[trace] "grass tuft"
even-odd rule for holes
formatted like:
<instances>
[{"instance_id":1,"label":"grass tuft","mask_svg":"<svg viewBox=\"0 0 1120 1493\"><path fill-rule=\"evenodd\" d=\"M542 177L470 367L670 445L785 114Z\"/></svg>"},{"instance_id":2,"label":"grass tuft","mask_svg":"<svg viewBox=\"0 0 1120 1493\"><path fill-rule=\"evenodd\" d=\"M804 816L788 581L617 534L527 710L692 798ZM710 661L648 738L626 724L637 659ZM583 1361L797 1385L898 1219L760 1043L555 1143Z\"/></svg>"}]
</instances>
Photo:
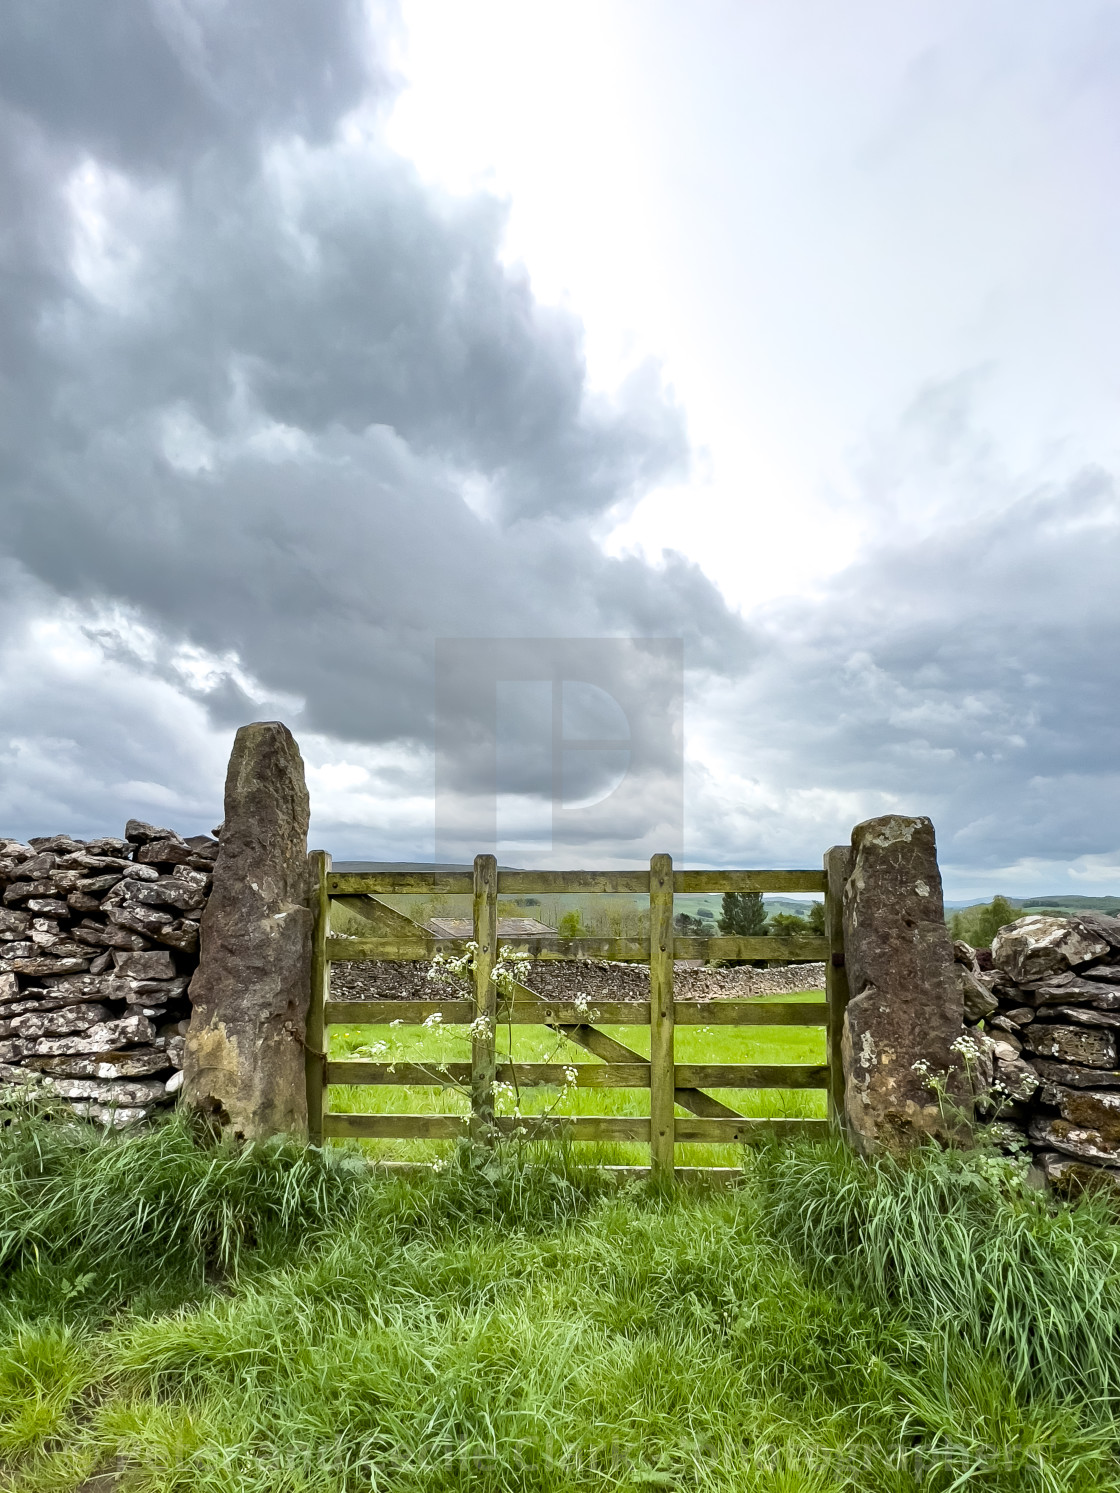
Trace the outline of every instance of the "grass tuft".
<instances>
[{"instance_id":1,"label":"grass tuft","mask_svg":"<svg viewBox=\"0 0 1120 1493\"><path fill-rule=\"evenodd\" d=\"M1000 1363L1014 1392L1116 1408L1120 1402L1120 1237L1108 1201L1099 1195L1072 1206L1060 1205L1025 1184L1020 1166L994 1155L926 1149L903 1164L886 1157L864 1162L839 1145L774 1152L762 1161L769 1198L770 1227L815 1282L847 1293L947 1344L960 1342Z\"/></svg>"},{"instance_id":2,"label":"grass tuft","mask_svg":"<svg viewBox=\"0 0 1120 1493\"><path fill-rule=\"evenodd\" d=\"M777 1147L747 1164L739 1190L613 1188L561 1156L479 1157L463 1147L435 1175L385 1178L347 1151L321 1156L289 1143L244 1148L206 1143L180 1118L141 1135L111 1136L15 1110L0 1137L3 1261L0 1277L0 1490L11 1493L567 1493L864 1493L1120 1493L1116 1412L1116 1232L1099 1204L1063 1206L1028 1191L1011 1168L984 1156L920 1155L911 1165L861 1162L833 1148Z\"/></svg>"},{"instance_id":3,"label":"grass tuft","mask_svg":"<svg viewBox=\"0 0 1120 1493\"><path fill-rule=\"evenodd\" d=\"M36 1105L14 1102L0 1111L0 1269L6 1280L8 1300L43 1306L106 1305L140 1296L152 1306L197 1294L208 1282L235 1275L246 1250L267 1259L307 1232L337 1225L355 1196L355 1180L366 1168L353 1156L317 1152L281 1139L244 1147L222 1140L208 1144L183 1114L138 1133L102 1132L61 1110L44 1115Z\"/></svg>"}]
</instances>

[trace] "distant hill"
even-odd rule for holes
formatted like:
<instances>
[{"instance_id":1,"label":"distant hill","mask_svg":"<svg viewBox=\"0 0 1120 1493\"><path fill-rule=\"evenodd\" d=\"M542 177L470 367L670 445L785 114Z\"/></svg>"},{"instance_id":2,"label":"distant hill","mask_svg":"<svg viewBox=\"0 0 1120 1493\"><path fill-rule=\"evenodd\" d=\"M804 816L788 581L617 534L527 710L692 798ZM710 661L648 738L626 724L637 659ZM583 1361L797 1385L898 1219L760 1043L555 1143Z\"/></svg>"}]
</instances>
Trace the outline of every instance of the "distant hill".
<instances>
[{"instance_id":1,"label":"distant hill","mask_svg":"<svg viewBox=\"0 0 1120 1493\"><path fill-rule=\"evenodd\" d=\"M1097 897L1063 893L1050 896L1024 899L1015 903L1025 909L1045 907L1072 911L1081 910L1092 910L1112 914L1120 910L1120 896L1103 896Z\"/></svg>"}]
</instances>

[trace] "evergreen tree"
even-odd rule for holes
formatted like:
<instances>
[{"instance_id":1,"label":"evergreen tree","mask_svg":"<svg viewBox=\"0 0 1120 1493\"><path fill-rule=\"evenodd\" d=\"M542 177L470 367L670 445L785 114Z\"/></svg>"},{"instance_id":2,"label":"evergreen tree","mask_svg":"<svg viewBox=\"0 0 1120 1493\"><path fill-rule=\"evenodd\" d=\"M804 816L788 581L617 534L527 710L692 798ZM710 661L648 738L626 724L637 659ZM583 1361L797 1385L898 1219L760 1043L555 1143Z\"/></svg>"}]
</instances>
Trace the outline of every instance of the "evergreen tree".
<instances>
[{"instance_id":1,"label":"evergreen tree","mask_svg":"<svg viewBox=\"0 0 1120 1493\"><path fill-rule=\"evenodd\" d=\"M730 936L760 936L767 932L765 911L761 892L733 893L723 893L719 929L722 934Z\"/></svg>"}]
</instances>

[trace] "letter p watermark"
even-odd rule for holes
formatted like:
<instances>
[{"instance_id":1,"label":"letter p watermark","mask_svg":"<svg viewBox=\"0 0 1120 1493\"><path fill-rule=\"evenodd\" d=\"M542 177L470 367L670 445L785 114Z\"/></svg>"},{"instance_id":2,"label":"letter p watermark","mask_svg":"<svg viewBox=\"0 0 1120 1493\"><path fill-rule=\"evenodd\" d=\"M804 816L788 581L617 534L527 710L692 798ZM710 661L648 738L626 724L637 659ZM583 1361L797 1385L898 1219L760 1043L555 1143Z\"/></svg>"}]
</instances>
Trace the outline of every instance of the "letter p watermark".
<instances>
[{"instance_id":1,"label":"letter p watermark","mask_svg":"<svg viewBox=\"0 0 1120 1493\"><path fill-rule=\"evenodd\" d=\"M436 643L436 862L468 862L478 853L497 854L502 863L551 869L645 864L655 851L680 856L683 842L683 642L679 639L441 639Z\"/></svg>"}]
</instances>

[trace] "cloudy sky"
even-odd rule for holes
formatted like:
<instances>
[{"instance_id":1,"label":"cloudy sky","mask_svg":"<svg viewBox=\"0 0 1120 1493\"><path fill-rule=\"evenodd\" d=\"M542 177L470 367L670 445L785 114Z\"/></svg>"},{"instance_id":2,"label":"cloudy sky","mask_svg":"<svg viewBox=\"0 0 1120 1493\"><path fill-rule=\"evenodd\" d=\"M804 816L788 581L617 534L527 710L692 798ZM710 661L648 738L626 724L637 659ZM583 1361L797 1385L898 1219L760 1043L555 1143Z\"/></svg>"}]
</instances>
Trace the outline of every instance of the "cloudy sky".
<instances>
[{"instance_id":1,"label":"cloudy sky","mask_svg":"<svg viewBox=\"0 0 1120 1493\"><path fill-rule=\"evenodd\" d=\"M193 832L216 823L232 730L244 720L280 717L293 727L309 765L315 841L342 859L432 856L436 640L625 638L684 640L684 857L692 864L811 865L860 818L892 810L933 816L950 895L1120 890L1120 419L1120 3L1066 0L414 0L8 0L0 12L0 830L13 834L114 832L133 813ZM506 712L505 859L531 863L551 781L526 779L538 692ZM623 864L644 852L631 793L615 854L600 842L593 858ZM486 784L477 754L465 750L454 789L465 803Z\"/></svg>"}]
</instances>

